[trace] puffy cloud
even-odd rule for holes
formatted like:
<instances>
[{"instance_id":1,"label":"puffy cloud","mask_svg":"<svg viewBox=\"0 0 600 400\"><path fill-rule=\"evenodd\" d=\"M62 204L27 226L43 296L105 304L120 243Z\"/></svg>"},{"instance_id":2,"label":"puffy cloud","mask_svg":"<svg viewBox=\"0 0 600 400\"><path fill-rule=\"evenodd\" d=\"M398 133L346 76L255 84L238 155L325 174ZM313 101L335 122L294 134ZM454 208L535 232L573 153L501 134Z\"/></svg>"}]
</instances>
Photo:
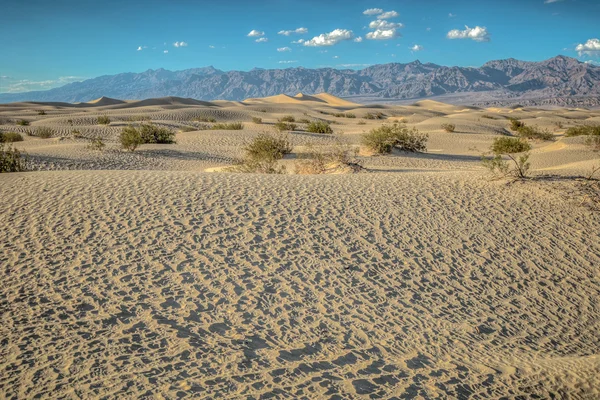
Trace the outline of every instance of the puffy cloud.
<instances>
[{"instance_id":1,"label":"puffy cloud","mask_svg":"<svg viewBox=\"0 0 600 400\"><path fill-rule=\"evenodd\" d=\"M283 30L278 32L278 34L286 36L288 36L292 34L304 34L308 33L308 29L303 27L301 27L294 30Z\"/></svg>"},{"instance_id":2,"label":"puffy cloud","mask_svg":"<svg viewBox=\"0 0 600 400\"><path fill-rule=\"evenodd\" d=\"M490 42L490 37L489 33L485 27L481 27L477 26L474 28L469 28L467 25L465 30L457 30L457 29L449 31L446 38L453 39L471 39L478 42Z\"/></svg>"},{"instance_id":3,"label":"puffy cloud","mask_svg":"<svg viewBox=\"0 0 600 400\"><path fill-rule=\"evenodd\" d=\"M342 41L349 40L353 38L353 31L344 29L336 29L331 32L322 34L311 39L303 43L304 46L314 46L312 47L321 46L331 46L336 44Z\"/></svg>"},{"instance_id":4,"label":"puffy cloud","mask_svg":"<svg viewBox=\"0 0 600 400\"><path fill-rule=\"evenodd\" d=\"M249 37L260 37L265 35L265 32L256 30L252 30L246 35Z\"/></svg>"},{"instance_id":5,"label":"puffy cloud","mask_svg":"<svg viewBox=\"0 0 600 400\"><path fill-rule=\"evenodd\" d=\"M412 51L416 52L421 51L423 50L423 46L416 44L410 48Z\"/></svg>"},{"instance_id":6,"label":"puffy cloud","mask_svg":"<svg viewBox=\"0 0 600 400\"><path fill-rule=\"evenodd\" d=\"M369 15L369 16L381 14L383 13L383 9L377 8L372 8L364 11L363 12L364 15Z\"/></svg>"},{"instance_id":7,"label":"puffy cloud","mask_svg":"<svg viewBox=\"0 0 600 400\"><path fill-rule=\"evenodd\" d=\"M187 47L188 45L189 44L183 41L179 42L175 42L173 45L178 48L181 47Z\"/></svg>"},{"instance_id":8,"label":"puffy cloud","mask_svg":"<svg viewBox=\"0 0 600 400\"><path fill-rule=\"evenodd\" d=\"M268 38L264 37L260 38L256 40L255 41L255 42L260 43L264 43L268 42Z\"/></svg>"},{"instance_id":9,"label":"puffy cloud","mask_svg":"<svg viewBox=\"0 0 600 400\"><path fill-rule=\"evenodd\" d=\"M213 45L209 45L210 50L211 49L215 49L215 46Z\"/></svg>"},{"instance_id":10,"label":"puffy cloud","mask_svg":"<svg viewBox=\"0 0 600 400\"><path fill-rule=\"evenodd\" d=\"M356 37L353 41L357 43L361 43L363 40L363 38L359 36L360 37Z\"/></svg>"},{"instance_id":11,"label":"puffy cloud","mask_svg":"<svg viewBox=\"0 0 600 400\"><path fill-rule=\"evenodd\" d=\"M291 51L291 48L287 47L280 47L282 48L277 48L277 51L280 52L287 52Z\"/></svg>"},{"instance_id":12,"label":"puffy cloud","mask_svg":"<svg viewBox=\"0 0 600 400\"><path fill-rule=\"evenodd\" d=\"M384 20L374 20L376 21L372 21L369 25L369 28L372 29L386 30L402 28L404 24L400 23L397 23L391 22Z\"/></svg>"},{"instance_id":13,"label":"puffy cloud","mask_svg":"<svg viewBox=\"0 0 600 400\"><path fill-rule=\"evenodd\" d=\"M139 46L137 49L137 51L142 51L143 50L142 46Z\"/></svg>"},{"instance_id":14,"label":"puffy cloud","mask_svg":"<svg viewBox=\"0 0 600 400\"><path fill-rule=\"evenodd\" d=\"M370 32L365 35L367 39L372 40L386 40L393 39L401 35L394 29L384 30L379 30L379 29L372 32Z\"/></svg>"},{"instance_id":15,"label":"puffy cloud","mask_svg":"<svg viewBox=\"0 0 600 400\"><path fill-rule=\"evenodd\" d=\"M279 64L289 64L296 63L299 61L295 60L284 60L282 61L278 61Z\"/></svg>"},{"instance_id":16,"label":"puffy cloud","mask_svg":"<svg viewBox=\"0 0 600 400\"><path fill-rule=\"evenodd\" d=\"M300 39L296 41L292 41L292 44L302 44L306 41L304 39Z\"/></svg>"},{"instance_id":17,"label":"puffy cloud","mask_svg":"<svg viewBox=\"0 0 600 400\"><path fill-rule=\"evenodd\" d=\"M164 50L163 52L164 54L168 54L170 52L168 50Z\"/></svg>"},{"instance_id":18,"label":"puffy cloud","mask_svg":"<svg viewBox=\"0 0 600 400\"><path fill-rule=\"evenodd\" d=\"M378 15L377 18L378 19L386 19L395 18L399 16L399 14L395 11L391 10L393 11L384 12Z\"/></svg>"},{"instance_id":19,"label":"puffy cloud","mask_svg":"<svg viewBox=\"0 0 600 400\"><path fill-rule=\"evenodd\" d=\"M336 55L337 56L333 56L334 59L338 59L340 57Z\"/></svg>"},{"instance_id":20,"label":"puffy cloud","mask_svg":"<svg viewBox=\"0 0 600 400\"><path fill-rule=\"evenodd\" d=\"M586 43L582 44L578 44L575 49L579 54L581 56L585 54L591 56L596 55L600 55L600 39L594 38L593 39L589 39Z\"/></svg>"}]
</instances>

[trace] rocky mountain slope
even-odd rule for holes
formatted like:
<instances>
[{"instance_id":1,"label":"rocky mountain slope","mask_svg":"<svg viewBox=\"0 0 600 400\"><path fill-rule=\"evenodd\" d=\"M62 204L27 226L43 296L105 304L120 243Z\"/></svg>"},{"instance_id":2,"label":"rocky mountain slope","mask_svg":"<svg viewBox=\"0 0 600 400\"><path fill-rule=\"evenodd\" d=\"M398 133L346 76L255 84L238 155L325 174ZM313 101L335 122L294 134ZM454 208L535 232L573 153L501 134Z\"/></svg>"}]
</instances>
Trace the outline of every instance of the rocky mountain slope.
<instances>
[{"instance_id":1,"label":"rocky mountain slope","mask_svg":"<svg viewBox=\"0 0 600 400\"><path fill-rule=\"evenodd\" d=\"M271 96L282 93L293 94L300 92L310 94L324 92L343 97L358 97L386 101L414 99L436 96L475 93L478 104L571 105L600 106L600 67L563 56L558 56L541 62L530 62L511 59L491 61L478 68L470 67L450 67L416 61L407 64L393 63L373 66L360 70L325 68L254 69L250 71L223 71L210 67L173 71L161 69L99 77L45 91L8 94L0 94L0 102L39 101L83 102L104 96L122 99L139 99L169 96L187 97L203 100L225 99L230 100L242 100L246 98ZM468 102L469 96L459 96L464 101Z\"/></svg>"}]
</instances>

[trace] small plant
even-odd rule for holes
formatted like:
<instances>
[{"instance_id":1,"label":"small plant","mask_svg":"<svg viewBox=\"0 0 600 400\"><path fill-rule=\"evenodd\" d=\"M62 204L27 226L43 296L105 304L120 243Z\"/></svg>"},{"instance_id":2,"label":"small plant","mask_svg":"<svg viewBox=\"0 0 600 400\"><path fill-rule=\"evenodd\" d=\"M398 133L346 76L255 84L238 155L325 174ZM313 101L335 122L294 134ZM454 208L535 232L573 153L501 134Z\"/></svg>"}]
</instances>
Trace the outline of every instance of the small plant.
<instances>
[{"instance_id":1,"label":"small plant","mask_svg":"<svg viewBox=\"0 0 600 400\"><path fill-rule=\"evenodd\" d=\"M197 130L197 128L190 126L182 126L181 128L180 126L180 131L183 132L189 132Z\"/></svg>"},{"instance_id":2,"label":"small plant","mask_svg":"<svg viewBox=\"0 0 600 400\"><path fill-rule=\"evenodd\" d=\"M212 126L211 129L214 130L242 130L244 125L240 122L235 122L233 123L218 123Z\"/></svg>"},{"instance_id":3,"label":"small plant","mask_svg":"<svg viewBox=\"0 0 600 400\"><path fill-rule=\"evenodd\" d=\"M292 149L290 142L285 136L276 137L263 133L261 133L252 140L244 149L245 153L244 158L232 169L237 172L256 173L279 174L284 172L286 168L277 166L277 161L283 158L285 154L289 154Z\"/></svg>"},{"instance_id":4,"label":"small plant","mask_svg":"<svg viewBox=\"0 0 600 400\"><path fill-rule=\"evenodd\" d=\"M47 127L37 127L32 135L43 139L51 138L54 134L54 132L51 128Z\"/></svg>"},{"instance_id":5,"label":"small plant","mask_svg":"<svg viewBox=\"0 0 600 400\"><path fill-rule=\"evenodd\" d=\"M318 148L309 144L307 151L298 154L298 158L295 164L295 174L320 174L340 172L358 172L364 168L356 161L355 157L357 153L357 149L353 149L348 145L336 139L336 143L332 146L323 146Z\"/></svg>"},{"instance_id":6,"label":"small plant","mask_svg":"<svg viewBox=\"0 0 600 400\"><path fill-rule=\"evenodd\" d=\"M487 119L491 119L494 120L498 119L496 117L488 114L484 114L480 117Z\"/></svg>"},{"instance_id":7,"label":"small plant","mask_svg":"<svg viewBox=\"0 0 600 400\"><path fill-rule=\"evenodd\" d=\"M67 121L70 126L73 126L73 120L72 119L68 119Z\"/></svg>"},{"instance_id":8,"label":"small plant","mask_svg":"<svg viewBox=\"0 0 600 400\"><path fill-rule=\"evenodd\" d=\"M554 139L554 135L550 131L546 129L542 129L536 126L529 126L524 124L517 129L517 135L521 137L527 139L540 140L544 140L548 141Z\"/></svg>"},{"instance_id":9,"label":"small plant","mask_svg":"<svg viewBox=\"0 0 600 400\"><path fill-rule=\"evenodd\" d=\"M175 143L174 137L175 133L169 129L162 127L157 126L153 124L141 124L139 128L139 132L142 139L143 143L148 144L170 144Z\"/></svg>"},{"instance_id":10,"label":"small plant","mask_svg":"<svg viewBox=\"0 0 600 400\"><path fill-rule=\"evenodd\" d=\"M313 121L308 124L305 130L312 133L316 133L329 134L333 133L333 130L330 126L330 124L324 121Z\"/></svg>"},{"instance_id":11,"label":"small plant","mask_svg":"<svg viewBox=\"0 0 600 400\"><path fill-rule=\"evenodd\" d=\"M345 116L346 118L350 118L352 119L356 118L356 115L352 113L346 113Z\"/></svg>"},{"instance_id":12,"label":"small plant","mask_svg":"<svg viewBox=\"0 0 600 400\"><path fill-rule=\"evenodd\" d=\"M589 135L585 140L585 144L591 147L592 147L592 149L596 151L600 151L600 135Z\"/></svg>"},{"instance_id":13,"label":"small plant","mask_svg":"<svg viewBox=\"0 0 600 400\"><path fill-rule=\"evenodd\" d=\"M30 122L26 120L22 119L16 121L16 124L20 126L29 126L30 124Z\"/></svg>"},{"instance_id":14,"label":"small plant","mask_svg":"<svg viewBox=\"0 0 600 400\"><path fill-rule=\"evenodd\" d=\"M285 122L295 122L295 120L294 116L290 115L288 115L283 117L278 121Z\"/></svg>"},{"instance_id":15,"label":"small plant","mask_svg":"<svg viewBox=\"0 0 600 400\"><path fill-rule=\"evenodd\" d=\"M109 117L105 115L103 115L98 117L97 118L97 123L101 125L106 125L110 124L111 121Z\"/></svg>"},{"instance_id":16,"label":"small plant","mask_svg":"<svg viewBox=\"0 0 600 400\"><path fill-rule=\"evenodd\" d=\"M560 121L556 121L555 123L554 121L554 125L556 129L562 129L564 128L564 124Z\"/></svg>"},{"instance_id":17,"label":"small plant","mask_svg":"<svg viewBox=\"0 0 600 400\"><path fill-rule=\"evenodd\" d=\"M375 119L384 119L386 115L380 112L374 113L370 113L365 114L364 119L374 120Z\"/></svg>"},{"instance_id":18,"label":"small plant","mask_svg":"<svg viewBox=\"0 0 600 400\"><path fill-rule=\"evenodd\" d=\"M301 118L303 119L299 119L298 122L300 123L309 124L311 121L310 120L306 118Z\"/></svg>"},{"instance_id":19,"label":"small plant","mask_svg":"<svg viewBox=\"0 0 600 400\"><path fill-rule=\"evenodd\" d=\"M23 137L20 133L12 132L3 132L5 133L0 133L0 142L9 143L18 142L23 141Z\"/></svg>"},{"instance_id":20,"label":"small plant","mask_svg":"<svg viewBox=\"0 0 600 400\"><path fill-rule=\"evenodd\" d=\"M26 171L26 164L27 162L26 155L22 153L11 145L0 142L0 173L21 172Z\"/></svg>"},{"instance_id":21,"label":"small plant","mask_svg":"<svg viewBox=\"0 0 600 400\"><path fill-rule=\"evenodd\" d=\"M71 134L74 139L77 139L82 138L81 132L80 131L75 129L71 131Z\"/></svg>"},{"instance_id":22,"label":"small plant","mask_svg":"<svg viewBox=\"0 0 600 400\"><path fill-rule=\"evenodd\" d=\"M46 115L46 114L45 110L38 110L37 113L39 115Z\"/></svg>"},{"instance_id":23,"label":"small plant","mask_svg":"<svg viewBox=\"0 0 600 400\"><path fill-rule=\"evenodd\" d=\"M582 125L568 128L565 134L566 137L570 137L586 135L593 136L600 136L600 125Z\"/></svg>"},{"instance_id":24,"label":"small plant","mask_svg":"<svg viewBox=\"0 0 600 400\"><path fill-rule=\"evenodd\" d=\"M261 109L257 111L264 113L265 113L268 111L265 109Z\"/></svg>"},{"instance_id":25,"label":"small plant","mask_svg":"<svg viewBox=\"0 0 600 400\"><path fill-rule=\"evenodd\" d=\"M510 129L514 131L517 131L524 126L525 126L525 124L517 119L513 118L509 118L510 125Z\"/></svg>"},{"instance_id":26,"label":"small plant","mask_svg":"<svg viewBox=\"0 0 600 400\"><path fill-rule=\"evenodd\" d=\"M409 130L405 125L395 122L391 125L384 125L378 128L374 128L368 133L363 134L362 139L362 144L373 151L378 154L387 154L391 152L394 147L407 151L415 152L426 151L426 143L428 138L428 134L422 134L414 128Z\"/></svg>"},{"instance_id":27,"label":"small plant","mask_svg":"<svg viewBox=\"0 0 600 400\"><path fill-rule=\"evenodd\" d=\"M105 147L105 145L101 138L95 138L91 140L91 141L87 146L88 149L96 151L102 151Z\"/></svg>"},{"instance_id":28,"label":"small plant","mask_svg":"<svg viewBox=\"0 0 600 400\"><path fill-rule=\"evenodd\" d=\"M530 156L531 145L526 141L519 138L501 137L495 139L490 148L493 157L489 158L484 156L482 160L483 165L490 171L492 178L497 179L508 177L512 177L516 179L526 179L530 164L528 160ZM502 156L507 156L514 164L514 168L511 169L509 163ZM520 156L515 156L519 153L524 153Z\"/></svg>"},{"instance_id":29,"label":"small plant","mask_svg":"<svg viewBox=\"0 0 600 400\"><path fill-rule=\"evenodd\" d=\"M289 123L281 121L278 121L274 126L275 126L275 128L281 132L286 131L294 131L297 127L298 126L294 123Z\"/></svg>"},{"instance_id":30,"label":"small plant","mask_svg":"<svg viewBox=\"0 0 600 400\"><path fill-rule=\"evenodd\" d=\"M366 121L362 120L358 122L357 125L365 125L366 123Z\"/></svg>"},{"instance_id":31,"label":"small plant","mask_svg":"<svg viewBox=\"0 0 600 400\"><path fill-rule=\"evenodd\" d=\"M456 128L454 124L445 124L447 123L441 125L441 127L442 129L449 133L455 132L455 128Z\"/></svg>"},{"instance_id":32,"label":"small plant","mask_svg":"<svg viewBox=\"0 0 600 400\"><path fill-rule=\"evenodd\" d=\"M200 122L215 123L216 121L216 119L212 117L199 117L194 120Z\"/></svg>"},{"instance_id":33,"label":"small plant","mask_svg":"<svg viewBox=\"0 0 600 400\"><path fill-rule=\"evenodd\" d=\"M130 125L122 129L120 136L120 141L122 148L128 151L132 152L143 143L142 137L139 131L133 126Z\"/></svg>"},{"instance_id":34,"label":"small plant","mask_svg":"<svg viewBox=\"0 0 600 400\"><path fill-rule=\"evenodd\" d=\"M258 117L252 117L252 122L255 124L262 124L262 118Z\"/></svg>"}]
</instances>

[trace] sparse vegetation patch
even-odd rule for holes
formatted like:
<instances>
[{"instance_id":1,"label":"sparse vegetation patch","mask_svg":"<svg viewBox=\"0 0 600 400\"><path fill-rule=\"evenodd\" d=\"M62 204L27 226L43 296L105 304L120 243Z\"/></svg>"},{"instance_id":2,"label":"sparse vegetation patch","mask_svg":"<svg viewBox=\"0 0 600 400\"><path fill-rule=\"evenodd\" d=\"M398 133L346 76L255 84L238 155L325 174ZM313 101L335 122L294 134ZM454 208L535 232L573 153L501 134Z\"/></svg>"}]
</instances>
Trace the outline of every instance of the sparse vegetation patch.
<instances>
[{"instance_id":1,"label":"sparse vegetation patch","mask_svg":"<svg viewBox=\"0 0 600 400\"><path fill-rule=\"evenodd\" d=\"M426 146L428 135L419 133L418 129L408 129L405 125L395 121L392 125L384 125L378 128L374 128L369 132L362 135L362 144L366 147L378 154L387 154L391 152L394 147L405 151L417 152L426 151Z\"/></svg>"}]
</instances>

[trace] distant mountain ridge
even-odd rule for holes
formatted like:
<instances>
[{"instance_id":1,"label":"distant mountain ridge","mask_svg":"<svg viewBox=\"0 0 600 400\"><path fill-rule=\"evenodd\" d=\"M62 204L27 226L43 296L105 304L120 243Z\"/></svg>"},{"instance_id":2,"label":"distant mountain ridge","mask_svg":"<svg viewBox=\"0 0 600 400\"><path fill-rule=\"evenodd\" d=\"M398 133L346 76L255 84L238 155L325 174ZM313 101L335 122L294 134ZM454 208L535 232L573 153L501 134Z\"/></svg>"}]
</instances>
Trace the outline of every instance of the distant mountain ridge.
<instances>
[{"instance_id":1,"label":"distant mountain ridge","mask_svg":"<svg viewBox=\"0 0 600 400\"><path fill-rule=\"evenodd\" d=\"M179 71L171 71L163 69L151 70L140 73L127 73L103 76L45 91L6 94L0 94L0 102L35 101L85 102L105 96L113 98L132 100L171 96L208 100L239 100L283 94L293 95L299 92L310 94L326 92L336 96L349 98L390 101L473 93L472 103L495 105L520 103L530 105L571 105L600 106L600 67L563 56L559 56L540 62L534 62L511 59L490 61L479 67L450 67L416 61L405 64L395 63L375 65L359 70L326 68L310 69L301 67L284 69L254 69L250 71L222 71L212 67L196 68ZM463 96L461 102L469 103L469 96Z\"/></svg>"}]
</instances>

